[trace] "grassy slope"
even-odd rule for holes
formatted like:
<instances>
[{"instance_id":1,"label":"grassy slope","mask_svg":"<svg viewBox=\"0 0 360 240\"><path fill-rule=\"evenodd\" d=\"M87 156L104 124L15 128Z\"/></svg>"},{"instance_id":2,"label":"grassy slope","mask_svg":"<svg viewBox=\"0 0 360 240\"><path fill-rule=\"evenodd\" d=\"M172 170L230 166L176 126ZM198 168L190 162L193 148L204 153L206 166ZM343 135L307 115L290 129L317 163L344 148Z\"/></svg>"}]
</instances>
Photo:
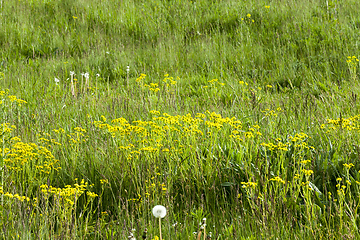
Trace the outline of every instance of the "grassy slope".
<instances>
[{"instance_id":1,"label":"grassy slope","mask_svg":"<svg viewBox=\"0 0 360 240\"><path fill-rule=\"evenodd\" d=\"M357 74L352 74L346 61L347 57L359 54L358 44L360 23L359 13L355 0L342 3L326 1L194 1L62 1L19 1L3 2L0 14L0 58L1 86L28 102L20 111L4 109L4 122L15 124L18 129L13 133L29 143L38 141L36 134L40 132L50 133L52 129L61 127L70 132L78 125L87 129L93 145L82 146L81 154L66 146L54 153L62 162L62 170L51 180L53 185L61 186L72 183L75 176L96 183L102 178L109 178L114 187L103 194L110 204L104 204L104 211L108 208L130 224L135 222L137 212L130 206L126 215L113 209L119 205L111 194L125 200L134 196L127 191L134 190L155 172L132 178L131 168L119 175L124 168L115 162L120 157L110 149L117 149L95 129L88 119L99 120L101 115L111 119L123 117L131 122L135 120L150 120L149 111L154 109L174 115L195 114L199 112L214 111L225 117L235 117L241 120L244 126L260 125L262 130L261 142L269 142L279 137L285 139L290 135L303 132L312 137L308 143L317 149L311 156L312 160L311 168L315 173L312 180L324 194L329 187L335 193L334 179L344 176L345 172L329 171L324 162L333 161L337 168L342 168L341 161L357 163L359 153L356 134L340 132L324 135L320 127L328 119L345 118L359 114L357 94L359 87ZM211 170L192 182L197 173L190 173L191 177L175 176L173 182L175 191L169 194L176 200L167 202L175 211L170 221L178 221L188 225L180 232L185 235L194 230L194 222L184 213L189 208L194 212L201 205L214 221L216 236L236 234L246 236L253 230L251 224L258 216L249 217L238 203L215 197L203 200L201 194L182 198L183 206L177 206L178 195L205 191L205 196L210 196L203 178L214 180L219 194L223 190L219 184L237 176L234 169L224 168L216 180L210 176ZM88 94L80 94L75 100L70 93L70 71L75 71L80 86L81 72L89 72L92 89ZM142 72L146 74L145 83L159 83L162 88L158 93L154 94L139 90L136 80ZM162 81L165 74L178 79L176 94L166 94ZM276 217L262 231L269 237L276 232L278 221ZM262 110L282 108L275 120L268 120ZM249 223L245 230L240 227L236 216L242 214ZM225 86L211 87L208 81L217 78ZM248 181L247 176L240 176L233 192L239 191L241 181ZM146 225L150 219L144 212L137 224ZM256 162L258 149L255 145L251 151L252 161ZM291 226L285 224L283 234L291 238ZM184 189L175 184L190 184L191 189ZM301 226L297 234L309 234ZM54 77L61 79L59 86L55 85ZM72 165L69 159L82 160ZM231 209L239 214L225 214ZM329 228L323 232L332 233L333 226ZM231 222L236 224L235 230L231 230ZM96 186L97 193L101 191L101 186ZM218 145L227 145L226 140ZM126 72L127 65L131 71Z\"/></svg>"}]
</instances>

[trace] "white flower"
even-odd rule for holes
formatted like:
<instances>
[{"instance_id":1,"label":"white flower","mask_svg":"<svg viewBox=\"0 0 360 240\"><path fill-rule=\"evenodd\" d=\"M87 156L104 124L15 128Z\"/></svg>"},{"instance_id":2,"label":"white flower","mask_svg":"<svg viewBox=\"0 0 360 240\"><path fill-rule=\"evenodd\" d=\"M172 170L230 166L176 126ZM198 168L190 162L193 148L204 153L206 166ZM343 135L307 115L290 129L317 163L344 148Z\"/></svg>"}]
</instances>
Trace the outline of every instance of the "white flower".
<instances>
[{"instance_id":1,"label":"white flower","mask_svg":"<svg viewBox=\"0 0 360 240\"><path fill-rule=\"evenodd\" d=\"M96 77L100 77L100 74L96 74Z\"/></svg>"},{"instance_id":2,"label":"white flower","mask_svg":"<svg viewBox=\"0 0 360 240\"><path fill-rule=\"evenodd\" d=\"M135 236L134 238L134 233L136 230L137 229L132 229L130 233L129 234L128 239L131 240L136 240Z\"/></svg>"},{"instance_id":3,"label":"white flower","mask_svg":"<svg viewBox=\"0 0 360 240\"><path fill-rule=\"evenodd\" d=\"M130 235L128 237L129 240L136 240L136 239L131 232Z\"/></svg>"},{"instance_id":4,"label":"white flower","mask_svg":"<svg viewBox=\"0 0 360 240\"><path fill-rule=\"evenodd\" d=\"M57 84L61 81L59 79L55 77L55 83Z\"/></svg>"},{"instance_id":5,"label":"white flower","mask_svg":"<svg viewBox=\"0 0 360 240\"><path fill-rule=\"evenodd\" d=\"M164 206L160 205L156 205L153 209L152 211L154 216L157 218L164 218L166 215L166 208Z\"/></svg>"},{"instance_id":6,"label":"white flower","mask_svg":"<svg viewBox=\"0 0 360 240\"><path fill-rule=\"evenodd\" d=\"M128 65L126 70L128 74L130 70L130 67Z\"/></svg>"},{"instance_id":7,"label":"white flower","mask_svg":"<svg viewBox=\"0 0 360 240\"><path fill-rule=\"evenodd\" d=\"M75 73L74 71L70 71L70 75L72 76L76 74Z\"/></svg>"},{"instance_id":8,"label":"white flower","mask_svg":"<svg viewBox=\"0 0 360 240\"><path fill-rule=\"evenodd\" d=\"M88 80L89 76L89 73L85 73L84 75L86 79L87 78Z\"/></svg>"}]
</instances>

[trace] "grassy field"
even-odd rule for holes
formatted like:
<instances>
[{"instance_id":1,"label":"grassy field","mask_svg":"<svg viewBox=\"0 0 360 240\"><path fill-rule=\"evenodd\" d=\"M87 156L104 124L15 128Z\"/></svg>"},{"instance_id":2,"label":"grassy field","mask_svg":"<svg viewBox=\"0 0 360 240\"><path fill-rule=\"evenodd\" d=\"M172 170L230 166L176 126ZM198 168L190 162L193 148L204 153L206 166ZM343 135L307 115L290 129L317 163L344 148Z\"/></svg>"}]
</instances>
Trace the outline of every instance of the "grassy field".
<instances>
[{"instance_id":1,"label":"grassy field","mask_svg":"<svg viewBox=\"0 0 360 240\"><path fill-rule=\"evenodd\" d=\"M189 0L93 0L11 0L0 2L0 165L1 169L0 204L1 239L132 239L160 239L159 223L152 213L154 205L165 205L168 214L161 221L162 239L360 239L359 225L360 183L360 120L359 105L360 11L357 0L275 0L269 1ZM206 230L202 229L202 218L206 218Z\"/></svg>"}]
</instances>

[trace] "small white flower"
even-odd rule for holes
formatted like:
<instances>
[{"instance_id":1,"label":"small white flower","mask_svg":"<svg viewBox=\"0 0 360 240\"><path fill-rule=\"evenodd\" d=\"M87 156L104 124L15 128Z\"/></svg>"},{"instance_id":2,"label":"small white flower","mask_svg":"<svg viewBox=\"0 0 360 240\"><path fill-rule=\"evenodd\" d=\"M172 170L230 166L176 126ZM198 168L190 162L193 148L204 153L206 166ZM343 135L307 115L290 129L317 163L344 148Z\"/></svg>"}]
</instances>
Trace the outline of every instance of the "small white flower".
<instances>
[{"instance_id":1,"label":"small white flower","mask_svg":"<svg viewBox=\"0 0 360 240\"><path fill-rule=\"evenodd\" d=\"M126 70L128 74L130 70L130 67L128 65Z\"/></svg>"},{"instance_id":2,"label":"small white flower","mask_svg":"<svg viewBox=\"0 0 360 240\"><path fill-rule=\"evenodd\" d=\"M100 74L96 74L97 77L100 77Z\"/></svg>"},{"instance_id":3,"label":"small white flower","mask_svg":"<svg viewBox=\"0 0 360 240\"><path fill-rule=\"evenodd\" d=\"M136 230L137 229L132 229L130 233L129 234L128 239L131 240L136 240L135 236L134 238L134 233Z\"/></svg>"},{"instance_id":4,"label":"small white flower","mask_svg":"<svg viewBox=\"0 0 360 240\"><path fill-rule=\"evenodd\" d=\"M55 83L57 84L61 81L59 79L55 77Z\"/></svg>"},{"instance_id":5,"label":"small white flower","mask_svg":"<svg viewBox=\"0 0 360 240\"><path fill-rule=\"evenodd\" d=\"M160 205L156 205L153 209L152 211L154 216L157 218L164 218L166 215L166 208L164 206Z\"/></svg>"},{"instance_id":6,"label":"small white flower","mask_svg":"<svg viewBox=\"0 0 360 240\"><path fill-rule=\"evenodd\" d=\"M89 78L89 73L86 73L84 74L85 78Z\"/></svg>"},{"instance_id":7,"label":"small white flower","mask_svg":"<svg viewBox=\"0 0 360 240\"><path fill-rule=\"evenodd\" d=\"M72 76L76 74L75 73L74 71L70 71L70 75Z\"/></svg>"},{"instance_id":8,"label":"small white flower","mask_svg":"<svg viewBox=\"0 0 360 240\"><path fill-rule=\"evenodd\" d=\"M129 240L135 240L137 239L133 236L132 232L128 237Z\"/></svg>"}]
</instances>

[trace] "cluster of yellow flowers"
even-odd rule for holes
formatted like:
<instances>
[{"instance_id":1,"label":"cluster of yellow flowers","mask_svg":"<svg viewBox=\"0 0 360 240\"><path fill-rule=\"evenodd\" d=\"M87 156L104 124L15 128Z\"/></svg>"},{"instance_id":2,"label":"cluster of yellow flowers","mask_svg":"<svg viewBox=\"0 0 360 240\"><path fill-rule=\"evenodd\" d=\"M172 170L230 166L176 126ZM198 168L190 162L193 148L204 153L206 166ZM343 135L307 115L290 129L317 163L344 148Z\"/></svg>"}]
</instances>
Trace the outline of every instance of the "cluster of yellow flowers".
<instances>
[{"instance_id":1,"label":"cluster of yellow flowers","mask_svg":"<svg viewBox=\"0 0 360 240\"><path fill-rule=\"evenodd\" d=\"M141 74L136 80L137 83L141 84L141 82L145 79L146 75L145 74Z\"/></svg>"},{"instance_id":2,"label":"cluster of yellow flowers","mask_svg":"<svg viewBox=\"0 0 360 240\"><path fill-rule=\"evenodd\" d=\"M165 194L167 190L165 183L161 182L161 181L158 177L161 175L158 171L157 173L158 167L156 167L155 172L155 176L151 177L150 180L146 180L145 183L145 188L146 190L145 195L150 201L150 197L154 197L157 193L162 192L160 193ZM148 172L150 172L149 170L148 168Z\"/></svg>"},{"instance_id":3,"label":"cluster of yellow flowers","mask_svg":"<svg viewBox=\"0 0 360 240\"><path fill-rule=\"evenodd\" d=\"M142 202L142 198L140 194L137 194L137 198L133 198L127 199L127 201L137 203L141 203Z\"/></svg>"},{"instance_id":4,"label":"cluster of yellow flowers","mask_svg":"<svg viewBox=\"0 0 360 240\"><path fill-rule=\"evenodd\" d=\"M278 176L275 177L270 179L270 181L278 182L284 184L286 183L283 179Z\"/></svg>"},{"instance_id":5,"label":"cluster of yellow flowers","mask_svg":"<svg viewBox=\"0 0 360 240\"><path fill-rule=\"evenodd\" d=\"M38 141L45 145L47 145L48 148L52 148L54 144L55 145L61 146L62 144L55 139L51 137L52 136L48 133L42 133L40 132L35 135L38 137Z\"/></svg>"},{"instance_id":6,"label":"cluster of yellow flowers","mask_svg":"<svg viewBox=\"0 0 360 240\"><path fill-rule=\"evenodd\" d=\"M240 142L245 140L246 139L251 139L256 137L257 136L262 136L262 133L260 132L259 131L260 126L258 125L254 125L247 130L249 131L239 130L234 130L232 131L230 136L228 136L236 141L240 141ZM233 128L236 129L240 127L236 126Z\"/></svg>"},{"instance_id":7,"label":"cluster of yellow flowers","mask_svg":"<svg viewBox=\"0 0 360 240\"><path fill-rule=\"evenodd\" d=\"M321 127L323 129L327 129L327 133L331 131L331 130L344 129L350 131L359 131L360 129L360 115L357 115L347 118L327 119L327 123L326 124L322 124Z\"/></svg>"},{"instance_id":8,"label":"cluster of yellow flowers","mask_svg":"<svg viewBox=\"0 0 360 240\"><path fill-rule=\"evenodd\" d=\"M0 97L3 99L0 99L0 105L5 103L6 101L10 101L10 103L16 102L14 103L16 103L20 106L27 103L25 100L20 99L13 95L9 95L9 90L7 89L3 90L0 90Z\"/></svg>"},{"instance_id":9,"label":"cluster of yellow flowers","mask_svg":"<svg viewBox=\"0 0 360 240\"><path fill-rule=\"evenodd\" d=\"M342 165L345 166L348 170L352 167L354 167L354 164L352 163L349 164L345 163Z\"/></svg>"},{"instance_id":10,"label":"cluster of yellow flowers","mask_svg":"<svg viewBox=\"0 0 360 240\"><path fill-rule=\"evenodd\" d=\"M106 179L101 179L100 181L101 185L104 185L109 184L109 181Z\"/></svg>"},{"instance_id":11,"label":"cluster of yellow flowers","mask_svg":"<svg viewBox=\"0 0 360 240\"><path fill-rule=\"evenodd\" d=\"M144 84L143 86L146 88L148 88L148 90L152 91L156 93L156 92L160 91L159 84L157 83L152 83L148 84Z\"/></svg>"},{"instance_id":12,"label":"cluster of yellow flowers","mask_svg":"<svg viewBox=\"0 0 360 240\"><path fill-rule=\"evenodd\" d=\"M270 142L271 143L261 143L260 145L266 148L271 151L279 150L283 151L287 151L289 146L292 144L288 143L283 143L280 141L278 141L277 144L274 144Z\"/></svg>"},{"instance_id":13,"label":"cluster of yellow flowers","mask_svg":"<svg viewBox=\"0 0 360 240\"><path fill-rule=\"evenodd\" d=\"M55 203L59 203L60 205L61 206L65 208L69 208L75 204L76 202L85 191L87 191L87 195L91 198L95 198L98 195L86 189L93 186L94 185L90 185L82 179L80 183L80 184L75 183L74 186L68 185L67 185L63 188L58 188L50 186L44 184L40 186L41 191L43 194L45 199L49 199L52 196L54 196L54 201ZM76 183L77 179L75 179Z\"/></svg>"},{"instance_id":14,"label":"cluster of yellow flowers","mask_svg":"<svg viewBox=\"0 0 360 240\"><path fill-rule=\"evenodd\" d=\"M1 97L8 94L9 90L7 89L3 90L0 90L0 97Z\"/></svg>"},{"instance_id":15,"label":"cluster of yellow flowers","mask_svg":"<svg viewBox=\"0 0 360 240\"><path fill-rule=\"evenodd\" d=\"M75 127L74 130L75 132L68 134L67 135L69 139L70 145L73 146L77 144L79 144L87 141L88 140L85 136L86 130L80 127Z\"/></svg>"},{"instance_id":16,"label":"cluster of yellow flowers","mask_svg":"<svg viewBox=\"0 0 360 240\"><path fill-rule=\"evenodd\" d=\"M347 59L347 63L349 64L353 64L357 65L359 61L356 56L348 56Z\"/></svg>"},{"instance_id":17,"label":"cluster of yellow flowers","mask_svg":"<svg viewBox=\"0 0 360 240\"><path fill-rule=\"evenodd\" d=\"M247 83L243 81L239 81L239 83L242 87L242 85L248 86L248 83Z\"/></svg>"},{"instance_id":18,"label":"cluster of yellow flowers","mask_svg":"<svg viewBox=\"0 0 360 240\"><path fill-rule=\"evenodd\" d=\"M81 143L87 142L89 138L85 135L87 131L83 128L79 127L75 127L72 132L68 133L62 128L57 129L53 129L52 132L57 135L56 136L55 138L50 135L52 134L46 133L40 133L36 135L40 138L37 139L44 144L47 144L48 147L51 148L55 145L60 146L64 144L68 144L72 147L74 147Z\"/></svg>"},{"instance_id":19,"label":"cluster of yellow flowers","mask_svg":"<svg viewBox=\"0 0 360 240\"><path fill-rule=\"evenodd\" d=\"M258 185L257 184L256 182L252 182L248 181L250 182L241 182L242 186L242 188L254 188Z\"/></svg>"},{"instance_id":20,"label":"cluster of yellow flowers","mask_svg":"<svg viewBox=\"0 0 360 240\"><path fill-rule=\"evenodd\" d=\"M343 179L342 178L338 178L335 180L339 183L336 185L337 189L337 193L339 198L344 198L346 194L345 191L347 187L346 185L342 184ZM345 182L350 185L352 184L348 181Z\"/></svg>"},{"instance_id":21,"label":"cluster of yellow flowers","mask_svg":"<svg viewBox=\"0 0 360 240\"><path fill-rule=\"evenodd\" d=\"M27 103L25 100L19 99L15 96L13 95L12 95L8 96L8 97L11 102L17 102L19 105Z\"/></svg>"},{"instance_id":22,"label":"cluster of yellow flowers","mask_svg":"<svg viewBox=\"0 0 360 240\"><path fill-rule=\"evenodd\" d=\"M179 154L183 153L185 146L195 146L200 142L210 142L212 138L225 137L231 136L234 141L248 138L252 138L257 135L262 135L259 131L259 126L255 125L246 131L242 129L242 122L235 118L225 118L218 114L208 111L204 113L197 113L194 117L190 114L172 116L166 113L161 115L159 111L154 110L149 112L152 114L152 120L148 121L137 120L130 123L124 118L114 119L109 123L104 116L102 120L94 121L94 125L98 128L104 130L114 138L118 144L119 149L127 153L129 159L136 157L142 153L161 154L159 153L174 154Z\"/></svg>"},{"instance_id":23,"label":"cluster of yellow flowers","mask_svg":"<svg viewBox=\"0 0 360 240\"><path fill-rule=\"evenodd\" d=\"M222 82L221 82L217 79L213 79L208 81L209 85L204 86L204 88L211 87L217 88L217 86L223 86L226 84Z\"/></svg>"},{"instance_id":24,"label":"cluster of yellow flowers","mask_svg":"<svg viewBox=\"0 0 360 240\"><path fill-rule=\"evenodd\" d=\"M2 195L11 199L16 199L22 202L24 202L26 200L28 203L30 200L30 198L25 196L21 196L18 194L12 194L8 192L4 192L3 187L0 187L0 194L2 194Z\"/></svg>"},{"instance_id":25,"label":"cluster of yellow flowers","mask_svg":"<svg viewBox=\"0 0 360 240\"><path fill-rule=\"evenodd\" d=\"M0 124L0 136L4 135L2 134L10 133L17 128L16 127L15 125L11 125L8 123L4 123Z\"/></svg>"},{"instance_id":26,"label":"cluster of yellow flowers","mask_svg":"<svg viewBox=\"0 0 360 240\"><path fill-rule=\"evenodd\" d=\"M309 176L313 174L313 172L314 171L310 170L303 169L302 172L306 175L304 176Z\"/></svg>"},{"instance_id":27,"label":"cluster of yellow flowers","mask_svg":"<svg viewBox=\"0 0 360 240\"><path fill-rule=\"evenodd\" d=\"M32 176L42 176L44 172L47 176L53 170L59 170L58 162L50 151L45 147L36 145L35 143L26 143L22 142L20 138L14 136L11 140L11 144L9 148L5 148L5 156L4 161L7 168L14 171L25 171L32 172Z\"/></svg>"},{"instance_id":28,"label":"cluster of yellow flowers","mask_svg":"<svg viewBox=\"0 0 360 240\"><path fill-rule=\"evenodd\" d=\"M306 142L305 142L308 138L312 138L307 135L308 134L302 133L297 133L299 134L295 134L295 136L289 136L287 142L282 142L280 138L276 138L277 144L271 143L261 143L260 145L266 148L271 151L281 150L282 151L288 151L288 150L290 146L294 146L296 148L309 149L313 149L313 147L311 145L310 148Z\"/></svg>"},{"instance_id":29,"label":"cluster of yellow flowers","mask_svg":"<svg viewBox=\"0 0 360 240\"><path fill-rule=\"evenodd\" d=\"M138 84L143 90L146 89L150 91L155 93L159 91L160 91L160 84L158 83L153 83L153 82L146 84L148 83L144 83L146 76L145 74L141 74L136 80L136 81ZM173 87L175 87L177 83L178 82L172 78L174 77L169 77L169 74L165 74L164 77L165 78L161 81L165 84L165 90L168 92L172 92L174 91ZM177 81L181 78L177 77Z\"/></svg>"},{"instance_id":30,"label":"cluster of yellow flowers","mask_svg":"<svg viewBox=\"0 0 360 240\"><path fill-rule=\"evenodd\" d=\"M353 57L349 56L347 58L347 62L349 69L352 80L355 81L357 78L357 69L359 65L359 59L356 58L358 57L352 56Z\"/></svg>"},{"instance_id":31,"label":"cluster of yellow flowers","mask_svg":"<svg viewBox=\"0 0 360 240\"><path fill-rule=\"evenodd\" d=\"M177 82L177 81L172 78L174 77L169 77L169 74L165 74L163 81L166 85L166 88L168 92L174 89L170 89L175 86L176 86ZM178 78L177 76L177 80L180 80L179 76Z\"/></svg>"},{"instance_id":32,"label":"cluster of yellow flowers","mask_svg":"<svg viewBox=\"0 0 360 240\"><path fill-rule=\"evenodd\" d=\"M279 106L276 110L266 109L260 112L264 113L265 117L269 117L272 116L277 117L280 112L282 112L282 110Z\"/></svg>"}]
</instances>

